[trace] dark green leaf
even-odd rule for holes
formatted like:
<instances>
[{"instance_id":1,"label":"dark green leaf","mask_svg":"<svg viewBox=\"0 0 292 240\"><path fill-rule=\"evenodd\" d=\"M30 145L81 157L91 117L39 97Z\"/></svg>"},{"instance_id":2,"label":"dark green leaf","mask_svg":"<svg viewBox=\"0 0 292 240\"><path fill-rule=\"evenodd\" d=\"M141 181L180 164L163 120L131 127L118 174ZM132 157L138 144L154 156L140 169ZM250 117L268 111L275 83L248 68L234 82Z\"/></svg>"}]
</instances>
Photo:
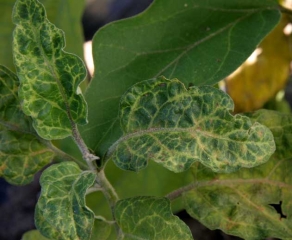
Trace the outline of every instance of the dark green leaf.
<instances>
[{"instance_id":1,"label":"dark green leaf","mask_svg":"<svg viewBox=\"0 0 292 240\"><path fill-rule=\"evenodd\" d=\"M30 118L24 115L20 108L20 105L17 94L18 88L18 80L16 75L6 68L0 65L0 99L1 97L0 106L0 176L4 177L9 182L13 184L23 185L33 181L33 175L50 162L55 154L47 147L51 144L40 139L32 128Z\"/></svg>"},{"instance_id":2,"label":"dark green leaf","mask_svg":"<svg viewBox=\"0 0 292 240\"><path fill-rule=\"evenodd\" d=\"M149 239L154 240L185 239L193 239L190 231L188 227L177 217L172 214L169 201L167 198L145 197L135 197L118 201L115 207L115 214L118 224L124 233L125 235L125 239Z\"/></svg>"},{"instance_id":3,"label":"dark green leaf","mask_svg":"<svg viewBox=\"0 0 292 240\"><path fill-rule=\"evenodd\" d=\"M92 234L90 239L93 240L111 240L110 235L113 229L112 229L114 226L107 223L103 221L99 220L95 220L94 222L94 226L92 230Z\"/></svg>"},{"instance_id":4,"label":"dark green leaf","mask_svg":"<svg viewBox=\"0 0 292 240\"><path fill-rule=\"evenodd\" d=\"M48 240L48 238L46 238L40 234L41 233L37 230L32 230L27 232L22 236L21 240Z\"/></svg>"},{"instance_id":5,"label":"dark green leaf","mask_svg":"<svg viewBox=\"0 0 292 240\"><path fill-rule=\"evenodd\" d=\"M174 172L184 171L197 161L217 172L231 172L243 167L251 168L267 161L275 150L275 146L271 130L260 124L251 122L247 117L239 115L232 116L229 112L234 107L231 98L220 90L209 86L199 87L191 87L188 91L181 82L175 79L171 80L161 79L144 81L135 85L122 97L120 105L120 117L121 125L124 135L110 148L109 153L116 164L122 169L136 171L145 168L148 160L153 160Z\"/></svg>"},{"instance_id":6,"label":"dark green leaf","mask_svg":"<svg viewBox=\"0 0 292 240\"><path fill-rule=\"evenodd\" d=\"M177 77L187 86L190 84L199 85L216 83L234 70L248 57L263 38L276 24L279 20L280 15L277 9L277 2L273 0L214 0L210 1L202 0L156 0L149 9L136 17L111 24L101 29L95 36L93 43L93 53L96 70L92 83L86 94L86 99L90 109L88 125L82 128L83 135L87 143L98 155L103 156L107 150L121 135L117 114L118 110L118 103L121 96L130 86L141 81L163 75L169 78Z\"/></svg>"},{"instance_id":7,"label":"dark green leaf","mask_svg":"<svg viewBox=\"0 0 292 240\"><path fill-rule=\"evenodd\" d=\"M85 206L85 198L86 190L95 182L95 174L91 172L87 171L82 172L79 168L78 165L72 162L64 162L62 163L53 165L43 172L40 181L42 188L42 192L36 207L35 216L35 222L37 227L42 234L47 237L55 240L72 239L86 240L91 238L90 237L94 223L94 213Z\"/></svg>"},{"instance_id":8,"label":"dark green leaf","mask_svg":"<svg viewBox=\"0 0 292 240\"><path fill-rule=\"evenodd\" d=\"M74 55L63 51L65 44L64 33L47 20L44 8L37 0L18 0L15 5L13 15L13 21L16 25L13 36L13 46L14 60L20 82L19 96L22 101L22 106L24 113L33 118L33 125L40 136L46 139L56 139L65 137L71 135L72 129L72 124L85 124L87 121L87 107L80 90L78 86L84 79L86 75L86 70L81 59Z\"/></svg>"},{"instance_id":9,"label":"dark green leaf","mask_svg":"<svg viewBox=\"0 0 292 240\"><path fill-rule=\"evenodd\" d=\"M229 234L235 235L245 239L264 239L269 237L273 237L283 239L292 239L292 210L291 206L292 190L292 147L291 140L292 116L271 111L262 110L253 114L249 114L250 117L266 125L270 128L274 135L277 149L275 153L267 163L252 169L243 169L234 174L215 174L201 165L193 167L194 175L194 180L193 189L184 195L185 204L188 213L210 229L220 229Z\"/></svg>"}]
</instances>

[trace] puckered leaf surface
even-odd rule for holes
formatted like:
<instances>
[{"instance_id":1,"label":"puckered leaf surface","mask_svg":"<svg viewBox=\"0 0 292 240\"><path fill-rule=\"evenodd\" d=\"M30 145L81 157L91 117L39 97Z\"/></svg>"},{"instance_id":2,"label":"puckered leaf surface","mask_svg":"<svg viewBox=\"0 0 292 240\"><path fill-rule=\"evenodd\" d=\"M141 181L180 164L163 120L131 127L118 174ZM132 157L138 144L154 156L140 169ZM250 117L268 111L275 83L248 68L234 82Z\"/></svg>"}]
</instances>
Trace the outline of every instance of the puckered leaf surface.
<instances>
[{"instance_id":1,"label":"puckered leaf surface","mask_svg":"<svg viewBox=\"0 0 292 240\"><path fill-rule=\"evenodd\" d=\"M45 141L41 141L32 127L30 118L23 114L20 108L19 100L17 94L19 82L16 75L6 68L0 65L0 146L0 176L5 178L10 183L20 185L26 184L32 181L34 174L46 165L52 160L54 153L45 145Z\"/></svg>"},{"instance_id":2,"label":"puckered leaf surface","mask_svg":"<svg viewBox=\"0 0 292 240\"><path fill-rule=\"evenodd\" d=\"M252 169L242 169L234 174L215 174L201 165L193 167L194 181L193 189L184 195L185 205L188 213L210 229L220 229L229 234L235 235L245 239L265 239L269 237L273 237L281 239L292 239L292 209L291 205L292 193L292 146L291 142L292 122L292 116L271 111L261 111L249 115L254 121L258 121L270 128L274 135L277 149L275 153L267 163Z\"/></svg>"},{"instance_id":3,"label":"puckered leaf surface","mask_svg":"<svg viewBox=\"0 0 292 240\"><path fill-rule=\"evenodd\" d=\"M16 25L13 35L13 46L14 60L20 82L20 86L19 95L22 101L22 108L25 113L33 118L33 125L40 136L46 139L56 139L65 137L71 135L72 124L85 124L87 121L87 107L82 95L78 86L84 79L86 75L86 70L81 59L74 55L64 52L65 42L64 33L47 20L45 11L43 5L36 0L18 0L15 5L13 15L13 21Z\"/></svg>"},{"instance_id":4,"label":"puckered leaf surface","mask_svg":"<svg viewBox=\"0 0 292 240\"><path fill-rule=\"evenodd\" d=\"M170 203L167 198L145 197L135 197L118 201L115 207L115 214L117 222L120 227L125 235L125 239L149 239L158 240L162 239L167 240L174 239L193 239L190 231L186 224L181 221L178 217L173 215L170 207Z\"/></svg>"},{"instance_id":5,"label":"puckered leaf surface","mask_svg":"<svg viewBox=\"0 0 292 240\"><path fill-rule=\"evenodd\" d=\"M87 171L83 172L81 171L76 163L70 162L64 162L62 163L53 165L43 172L40 181L42 191L36 207L35 216L35 223L40 232L45 236L49 238L58 240L69 239L75 239L86 240L90 239L91 232L94 224L94 213L86 207L85 198L86 190L95 182L95 174Z\"/></svg>"},{"instance_id":6,"label":"puckered leaf surface","mask_svg":"<svg viewBox=\"0 0 292 240\"><path fill-rule=\"evenodd\" d=\"M220 90L208 86L200 87L191 87L188 91L181 82L175 79L171 80L161 78L157 80L148 80L135 85L122 97L120 105L120 114L121 124L124 134L110 149L109 153L117 166L123 169L137 171L146 167L148 160L154 160L170 170L176 172L186 171L195 160L200 162L214 171L227 172L235 171L241 167L254 167L267 161L276 148L271 131L263 125L251 122L247 117L239 115L233 116L228 112L233 109L233 103L230 97Z\"/></svg>"},{"instance_id":7,"label":"puckered leaf surface","mask_svg":"<svg viewBox=\"0 0 292 240\"><path fill-rule=\"evenodd\" d=\"M117 116L119 99L126 90L134 84L143 80L154 78L163 75L168 78L179 78L187 87L189 84L198 85L214 84L228 75L233 71L249 56L264 37L279 21L280 16L276 0L214 0L210 1L202 0L156 0L144 13L132 18L110 24L98 31L93 40L93 53L96 71L93 80L86 94L86 98L89 108L94 110L89 112L89 124L81 128L82 134L89 147L95 151L98 156L103 156L107 150L122 134Z\"/></svg>"}]
</instances>

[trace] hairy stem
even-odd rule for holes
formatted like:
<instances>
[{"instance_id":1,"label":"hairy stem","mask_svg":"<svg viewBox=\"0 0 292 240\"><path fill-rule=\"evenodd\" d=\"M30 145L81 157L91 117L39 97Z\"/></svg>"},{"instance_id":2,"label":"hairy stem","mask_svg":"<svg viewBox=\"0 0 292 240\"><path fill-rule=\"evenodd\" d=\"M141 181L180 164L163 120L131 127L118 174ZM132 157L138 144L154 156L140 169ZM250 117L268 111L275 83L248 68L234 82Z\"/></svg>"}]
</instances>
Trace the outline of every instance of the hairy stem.
<instances>
[{"instance_id":1,"label":"hairy stem","mask_svg":"<svg viewBox=\"0 0 292 240\"><path fill-rule=\"evenodd\" d=\"M80 134L76 125L72 123L72 135L74 140L82 154L83 158L86 162L90 169L96 172L96 166L94 166L93 161L98 159L100 158L91 153L90 152L88 148L82 138Z\"/></svg>"}]
</instances>

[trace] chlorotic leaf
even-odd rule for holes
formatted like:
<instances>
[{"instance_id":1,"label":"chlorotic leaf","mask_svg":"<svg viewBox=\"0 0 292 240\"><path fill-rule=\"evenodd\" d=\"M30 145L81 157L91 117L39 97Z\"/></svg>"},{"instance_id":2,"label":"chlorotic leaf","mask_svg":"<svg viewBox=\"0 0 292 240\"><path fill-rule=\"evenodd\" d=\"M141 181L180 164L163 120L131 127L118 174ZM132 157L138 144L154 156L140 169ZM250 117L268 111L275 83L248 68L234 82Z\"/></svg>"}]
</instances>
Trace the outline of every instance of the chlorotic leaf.
<instances>
[{"instance_id":1,"label":"chlorotic leaf","mask_svg":"<svg viewBox=\"0 0 292 240\"><path fill-rule=\"evenodd\" d=\"M173 215L171 209L169 200L167 198L163 198L151 197L144 196L142 197L137 197L125 199L118 201L115 207L115 214L117 222L120 227L124 233L125 237L124 239L149 239L158 240L162 239L167 240L174 239L193 239L190 231L186 224L181 221L178 217Z\"/></svg>"},{"instance_id":2,"label":"chlorotic leaf","mask_svg":"<svg viewBox=\"0 0 292 240\"><path fill-rule=\"evenodd\" d=\"M46 141L40 140L33 128L32 129L30 118L24 115L20 108L20 105L17 94L18 88L18 80L16 75L6 68L0 65L0 99L1 97L0 106L0 176L5 178L9 183L13 184L22 185L27 184L33 180L33 175L50 162L54 156L54 152L47 147L50 143Z\"/></svg>"},{"instance_id":3,"label":"chlorotic leaf","mask_svg":"<svg viewBox=\"0 0 292 240\"><path fill-rule=\"evenodd\" d=\"M190 215L198 220L210 229L220 229L229 234L237 236L246 239L265 239L269 237L284 239L292 239L292 210L291 206L292 190L292 144L288 145L291 140L292 116L287 114L281 114L271 111L261 111L249 115L254 121L258 121L266 125L270 128L274 135L277 150L270 160L266 163L260 166L250 169L242 169L234 174L217 174L207 169L201 165L193 166L194 185L190 185L190 191L184 194L185 207Z\"/></svg>"},{"instance_id":4,"label":"chlorotic leaf","mask_svg":"<svg viewBox=\"0 0 292 240\"><path fill-rule=\"evenodd\" d=\"M233 116L228 112L233 109L233 103L230 97L220 90L208 86L198 87L191 87L188 91L181 82L175 79L171 80L161 78L157 80L149 80L136 84L122 97L120 105L120 114L121 124L124 134L110 149L109 153L117 166L123 169L137 171L146 167L148 160L153 160L174 172L186 171L196 160L215 171L230 172L237 170L241 167L254 167L267 161L275 149L273 136L269 129L257 123L252 123L247 117L239 115Z\"/></svg>"},{"instance_id":5,"label":"chlorotic leaf","mask_svg":"<svg viewBox=\"0 0 292 240\"><path fill-rule=\"evenodd\" d=\"M39 231L37 230L32 230L27 232L22 236L21 240L47 240L49 239L41 235Z\"/></svg>"},{"instance_id":6,"label":"chlorotic leaf","mask_svg":"<svg viewBox=\"0 0 292 240\"><path fill-rule=\"evenodd\" d=\"M13 15L13 21L16 25L13 35L13 46L14 60L20 82L19 96L22 102L22 108L25 114L32 117L34 127L40 136L46 139L59 139L71 135L72 131L72 124L83 124L87 123L87 106L80 91L79 84L83 81L86 76L86 69L81 59L72 54L66 53L63 49L65 45L64 33L47 20L45 10L42 4L35 0L18 0L15 5Z\"/></svg>"},{"instance_id":7,"label":"chlorotic leaf","mask_svg":"<svg viewBox=\"0 0 292 240\"><path fill-rule=\"evenodd\" d=\"M278 9L277 1L273 0L214 0L210 1L202 0L156 0L145 12L135 17L110 24L99 30L93 40L93 55L96 68L93 79L86 93L86 98L89 108L89 124L80 128L82 135L89 147L95 151L98 156L103 156L108 149L122 134L117 116L119 99L128 88L140 81L158 77L162 75L168 78L178 78L187 86L213 84L224 78L237 68L254 50L267 33L272 30L279 20L280 16Z\"/></svg>"},{"instance_id":8,"label":"chlorotic leaf","mask_svg":"<svg viewBox=\"0 0 292 240\"><path fill-rule=\"evenodd\" d=\"M94 213L85 206L85 195L88 188L94 184L95 178L95 173L87 171L82 172L76 163L70 162L64 162L62 163L53 165L44 171L41 177L40 182L42 189L41 195L38 201L35 212L35 222L38 229L45 237L56 240L71 239L77 239L84 240L90 239L91 232L94 224Z\"/></svg>"}]
</instances>

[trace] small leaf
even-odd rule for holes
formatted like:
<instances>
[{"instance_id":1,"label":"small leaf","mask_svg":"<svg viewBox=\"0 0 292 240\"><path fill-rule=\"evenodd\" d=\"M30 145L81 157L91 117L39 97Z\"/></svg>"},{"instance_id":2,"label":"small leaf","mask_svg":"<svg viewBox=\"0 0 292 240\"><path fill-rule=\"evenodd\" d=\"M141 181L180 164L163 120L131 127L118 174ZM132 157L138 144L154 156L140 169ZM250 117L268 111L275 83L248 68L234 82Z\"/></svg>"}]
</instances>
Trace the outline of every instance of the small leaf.
<instances>
[{"instance_id":1,"label":"small leaf","mask_svg":"<svg viewBox=\"0 0 292 240\"><path fill-rule=\"evenodd\" d=\"M161 79L144 81L133 86L121 99L120 108L121 127L124 133L123 137L114 144L109 151L115 164L123 169L128 170L138 171L146 167L148 160L153 160L174 172L186 171L197 160L214 171L229 172L237 170L241 167L254 167L267 161L275 149L272 132L264 126L257 123L253 124L247 117L239 115L233 116L228 112L233 109L233 103L229 96L220 90L208 86L191 88L187 91L183 84L175 79L171 80Z\"/></svg>"},{"instance_id":2,"label":"small leaf","mask_svg":"<svg viewBox=\"0 0 292 240\"><path fill-rule=\"evenodd\" d=\"M17 94L18 88L18 81L17 76L5 67L0 65L0 99L1 97L0 106L0 176L4 177L9 183L13 184L22 185L27 184L33 180L33 175L50 162L54 156L54 153L47 147L51 143L40 140L36 133L32 127L30 118L24 115L20 108L20 106Z\"/></svg>"},{"instance_id":3,"label":"small leaf","mask_svg":"<svg viewBox=\"0 0 292 240\"><path fill-rule=\"evenodd\" d=\"M49 239L41 235L39 231L37 230L32 230L27 232L22 236L21 240L49 240Z\"/></svg>"},{"instance_id":4,"label":"small leaf","mask_svg":"<svg viewBox=\"0 0 292 240\"><path fill-rule=\"evenodd\" d=\"M86 69L81 59L74 55L63 51L65 44L64 33L47 20L45 11L43 5L36 0L18 0L15 5L13 15L13 21L16 25L13 36L13 44L14 60L20 82L19 96L22 101L22 106L24 113L33 118L33 125L40 136L46 139L59 139L71 135L73 124L83 124L87 123L87 107L80 90L78 86L83 81L86 76Z\"/></svg>"},{"instance_id":5,"label":"small leaf","mask_svg":"<svg viewBox=\"0 0 292 240\"><path fill-rule=\"evenodd\" d=\"M115 214L117 222L120 227L125 235L125 239L151 239L155 240L184 239L193 239L190 231L186 224L181 221L178 217L173 215L171 209L169 200L165 198L148 197L144 196L145 197L137 197L125 199L118 201L115 207Z\"/></svg>"},{"instance_id":6,"label":"small leaf","mask_svg":"<svg viewBox=\"0 0 292 240\"><path fill-rule=\"evenodd\" d=\"M82 172L76 163L70 162L64 162L62 163L53 165L44 171L41 177L40 182L42 189L41 195L36 206L35 217L36 226L43 235L49 238L58 240L69 239L90 239L90 237L94 223L94 213L85 206L85 194L87 189L92 186L95 180L95 174L88 171Z\"/></svg>"},{"instance_id":7,"label":"small leaf","mask_svg":"<svg viewBox=\"0 0 292 240\"><path fill-rule=\"evenodd\" d=\"M229 234L237 236L246 239L265 239L269 237L284 239L292 239L292 210L291 206L292 192L292 146L291 142L292 122L292 116L287 114L278 114L277 112L261 110L253 114L248 114L254 121L258 121L268 126L273 133L275 139L277 151L267 163L251 169L242 169L236 173L228 174L216 174L201 165L193 166L193 172L194 180L193 189L184 195L185 206L189 214L198 220L204 225L211 229L220 229Z\"/></svg>"},{"instance_id":8,"label":"small leaf","mask_svg":"<svg viewBox=\"0 0 292 240\"><path fill-rule=\"evenodd\" d=\"M279 20L280 16L276 0L214 0L210 1L202 0L156 0L146 11L134 17L107 25L96 33L93 42L93 55L96 68L92 82L86 93L86 100L90 109L89 116L89 124L80 128L83 137L90 147L99 156L103 156L111 145L121 137L122 133L119 127L117 112L119 99L128 88L140 81L157 77L163 75L168 78L178 78L187 86L192 84L197 86L216 83L234 71L254 50L267 33L272 30Z\"/></svg>"}]
</instances>

